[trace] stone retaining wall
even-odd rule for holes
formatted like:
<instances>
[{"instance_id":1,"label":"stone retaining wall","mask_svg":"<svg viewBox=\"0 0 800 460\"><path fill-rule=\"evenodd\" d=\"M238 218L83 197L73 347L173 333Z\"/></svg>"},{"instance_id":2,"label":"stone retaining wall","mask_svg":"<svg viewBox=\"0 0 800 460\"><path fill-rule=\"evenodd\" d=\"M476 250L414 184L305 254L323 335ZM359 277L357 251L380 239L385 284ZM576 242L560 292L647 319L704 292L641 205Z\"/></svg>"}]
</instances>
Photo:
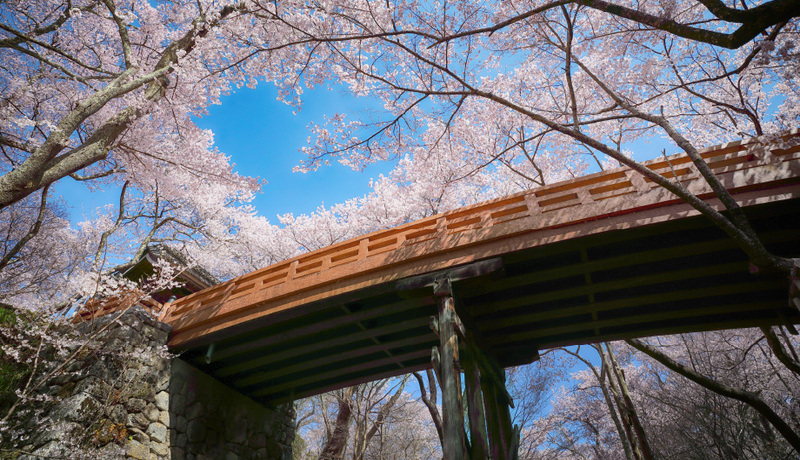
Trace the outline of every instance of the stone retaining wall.
<instances>
[{"instance_id":1,"label":"stone retaining wall","mask_svg":"<svg viewBox=\"0 0 800 460\"><path fill-rule=\"evenodd\" d=\"M81 349L77 359L51 380L42 391L56 402L44 413L48 423L38 426L34 420L30 423L31 436L21 450L35 455L20 454L17 459L38 458L43 455L58 458L74 458L77 452L95 452L98 458L132 458L141 460L260 459L291 460L294 435L294 410L291 404L268 409L165 352L170 326L159 322L141 308L134 307L118 318L113 314L95 320L94 324L80 325L77 337L98 330L109 322L114 321L92 346ZM49 369L58 365L55 361Z\"/></svg>"},{"instance_id":2,"label":"stone retaining wall","mask_svg":"<svg viewBox=\"0 0 800 460\"><path fill-rule=\"evenodd\" d=\"M170 408L172 419L170 434L173 458L234 460L241 459L271 459L292 460L291 446L294 438L294 412L291 404L272 409L265 407L233 390L177 358L172 363L171 379L169 393L171 397Z\"/></svg>"}]
</instances>

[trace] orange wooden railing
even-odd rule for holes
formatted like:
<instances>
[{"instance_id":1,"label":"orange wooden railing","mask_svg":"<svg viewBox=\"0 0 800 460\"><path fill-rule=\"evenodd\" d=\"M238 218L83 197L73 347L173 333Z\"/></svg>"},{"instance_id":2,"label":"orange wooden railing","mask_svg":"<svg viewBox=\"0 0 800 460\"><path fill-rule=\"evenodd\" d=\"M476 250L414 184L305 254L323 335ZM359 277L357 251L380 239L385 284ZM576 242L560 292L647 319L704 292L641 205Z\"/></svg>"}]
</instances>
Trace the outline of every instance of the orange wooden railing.
<instances>
[{"instance_id":1,"label":"orange wooden railing","mask_svg":"<svg viewBox=\"0 0 800 460\"><path fill-rule=\"evenodd\" d=\"M114 296L99 298L95 298L88 300L76 314L74 320L76 322L85 321L89 321L108 314L128 309L134 306L139 305L154 316L158 316L161 312L163 305L137 289L133 289Z\"/></svg>"},{"instance_id":2,"label":"orange wooden railing","mask_svg":"<svg viewBox=\"0 0 800 460\"><path fill-rule=\"evenodd\" d=\"M214 315L231 315L233 310L248 304L263 302L273 293L285 295L290 292L332 282L327 272L335 271L345 277L352 276L357 272L347 269L380 254L402 251L422 243L427 247L463 232L507 226L512 222L538 215L544 217L562 210L548 228L563 226L593 218L579 213L562 212L572 208L630 195L638 196L661 187L628 168L618 168L466 207L346 241L275 264L190 295L166 305L160 319L176 326L175 333L209 322ZM735 142L701 151L702 156L717 175L745 172L750 169L767 165L790 164L796 169L800 146L764 154L751 151L746 143ZM708 193L707 188L694 165L686 155L674 155L643 163L650 169L663 176L687 185L693 193ZM779 174L762 180L774 180L784 177ZM383 258L398 264L399 258ZM799 175L795 170L787 176ZM245 301L249 295L253 302ZM236 307L223 308L223 304ZM476 244L470 239L467 244Z\"/></svg>"}]
</instances>

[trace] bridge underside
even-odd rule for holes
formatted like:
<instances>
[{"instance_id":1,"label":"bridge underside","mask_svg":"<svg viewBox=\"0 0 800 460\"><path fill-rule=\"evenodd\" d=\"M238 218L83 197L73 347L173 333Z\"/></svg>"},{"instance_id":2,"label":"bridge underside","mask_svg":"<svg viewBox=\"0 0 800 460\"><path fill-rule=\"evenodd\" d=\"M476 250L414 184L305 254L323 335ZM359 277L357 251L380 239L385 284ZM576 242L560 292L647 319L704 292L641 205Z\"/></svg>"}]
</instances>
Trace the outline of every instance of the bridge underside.
<instances>
[{"instance_id":1,"label":"bridge underside","mask_svg":"<svg viewBox=\"0 0 800 460\"><path fill-rule=\"evenodd\" d=\"M430 317L437 314L437 306L430 280L450 275L459 317L482 337L488 352L502 367L532 362L539 349L627 338L706 330L800 322L800 311L789 307L786 277L750 274L747 258L726 235L701 215L566 240L518 251L472 263L469 267L386 282L284 311L213 337L213 346L207 343L184 346L182 358L261 403L279 403L358 383L431 367L431 348L439 342L429 325ZM770 251L788 257L800 257L800 199L795 198L745 208Z\"/></svg>"}]
</instances>

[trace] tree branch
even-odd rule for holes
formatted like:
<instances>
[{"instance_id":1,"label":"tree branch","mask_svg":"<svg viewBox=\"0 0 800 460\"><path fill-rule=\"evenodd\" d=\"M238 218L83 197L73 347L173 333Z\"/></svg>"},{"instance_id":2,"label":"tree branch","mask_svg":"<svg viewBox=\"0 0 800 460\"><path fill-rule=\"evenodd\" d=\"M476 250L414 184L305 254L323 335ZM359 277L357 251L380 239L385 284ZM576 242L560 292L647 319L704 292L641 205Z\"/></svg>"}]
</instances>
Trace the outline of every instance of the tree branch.
<instances>
[{"instance_id":1,"label":"tree branch","mask_svg":"<svg viewBox=\"0 0 800 460\"><path fill-rule=\"evenodd\" d=\"M195 47L197 39L206 36L209 30L217 25L227 16L237 10L238 6L225 6L215 20L207 24L203 18L195 18L191 27L185 34L165 47L153 71L139 78L133 78L139 69L133 65L106 86L80 103L60 121L43 143L20 165L0 178L0 210L41 188L105 158L112 144L127 128L130 124L146 113L146 109L130 106L114 115L93 132L91 136L79 146L59 156L60 152L69 146L72 134L90 117L112 100L145 86L144 101L155 102L164 96L166 89L166 76L173 71L172 66L177 61L179 52L189 53Z\"/></svg>"},{"instance_id":2,"label":"tree branch","mask_svg":"<svg viewBox=\"0 0 800 460\"><path fill-rule=\"evenodd\" d=\"M118 215L112 227L102 233L95 256L92 267L93 271L98 272L101 265L101 260L104 254L108 239L111 235L119 229L123 221L125 212L125 197L130 181L126 181L123 185L120 194Z\"/></svg>"},{"instance_id":3,"label":"tree branch","mask_svg":"<svg viewBox=\"0 0 800 460\"><path fill-rule=\"evenodd\" d=\"M421 398L423 402L428 409L437 432L441 444L443 439L442 430L442 423L435 401L433 401L428 397L422 377L418 372L413 372L412 374L417 380L420 390ZM431 371L428 374L429 379L433 376ZM431 392L435 391L435 389L432 385Z\"/></svg>"},{"instance_id":4,"label":"tree branch","mask_svg":"<svg viewBox=\"0 0 800 460\"><path fill-rule=\"evenodd\" d=\"M774 426L796 451L800 453L800 436L768 405L754 393L728 386L699 373L673 360L659 351L636 339L625 340L629 345L657 361L669 369L694 382L708 390L723 396L743 402L754 409Z\"/></svg>"},{"instance_id":5,"label":"tree branch","mask_svg":"<svg viewBox=\"0 0 800 460\"><path fill-rule=\"evenodd\" d=\"M770 348L778 360L782 363L790 370L798 376L800 376L800 363L794 359L787 353L776 334L773 332L771 327L763 326L760 329L764 335Z\"/></svg>"},{"instance_id":6,"label":"tree branch","mask_svg":"<svg viewBox=\"0 0 800 460\"><path fill-rule=\"evenodd\" d=\"M131 45L127 30L126 24L116 15L116 8L112 0L102 0L108 9L113 19L117 26L122 46L124 59L126 68L130 68L132 65L132 54Z\"/></svg>"},{"instance_id":7,"label":"tree branch","mask_svg":"<svg viewBox=\"0 0 800 460\"><path fill-rule=\"evenodd\" d=\"M772 26L800 15L800 3L795 0L773 0L748 10L737 10L729 8L717 0L698 0L708 8L710 12L723 21L743 24L738 29L731 33L723 33L699 28L681 23L601 0L576 0L576 3L644 25L695 41L731 49L737 49L749 42Z\"/></svg>"}]
</instances>

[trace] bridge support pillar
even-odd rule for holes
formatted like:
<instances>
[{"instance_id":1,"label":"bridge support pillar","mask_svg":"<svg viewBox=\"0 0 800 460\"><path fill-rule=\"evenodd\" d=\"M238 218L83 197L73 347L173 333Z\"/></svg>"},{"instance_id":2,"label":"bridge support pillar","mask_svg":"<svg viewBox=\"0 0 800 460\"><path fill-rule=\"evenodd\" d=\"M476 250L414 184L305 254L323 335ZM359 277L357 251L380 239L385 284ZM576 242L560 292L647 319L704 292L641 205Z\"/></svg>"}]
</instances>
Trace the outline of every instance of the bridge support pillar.
<instances>
[{"instance_id":1,"label":"bridge support pillar","mask_svg":"<svg viewBox=\"0 0 800 460\"><path fill-rule=\"evenodd\" d=\"M432 319L432 325L439 338L439 345L433 348L432 361L442 392L442 433L443 455L445 460L473 459L516 460L519 441L519 426L512 427L510 413L513 402L505 387L505 373L490 354L481 346L477 331L466 327L457 314L451 279L445 278L434 281L434 293L438 301L438 318ZM463 386L461 378L462 370L464 374Z\"/></svg>"}]
</instances>

